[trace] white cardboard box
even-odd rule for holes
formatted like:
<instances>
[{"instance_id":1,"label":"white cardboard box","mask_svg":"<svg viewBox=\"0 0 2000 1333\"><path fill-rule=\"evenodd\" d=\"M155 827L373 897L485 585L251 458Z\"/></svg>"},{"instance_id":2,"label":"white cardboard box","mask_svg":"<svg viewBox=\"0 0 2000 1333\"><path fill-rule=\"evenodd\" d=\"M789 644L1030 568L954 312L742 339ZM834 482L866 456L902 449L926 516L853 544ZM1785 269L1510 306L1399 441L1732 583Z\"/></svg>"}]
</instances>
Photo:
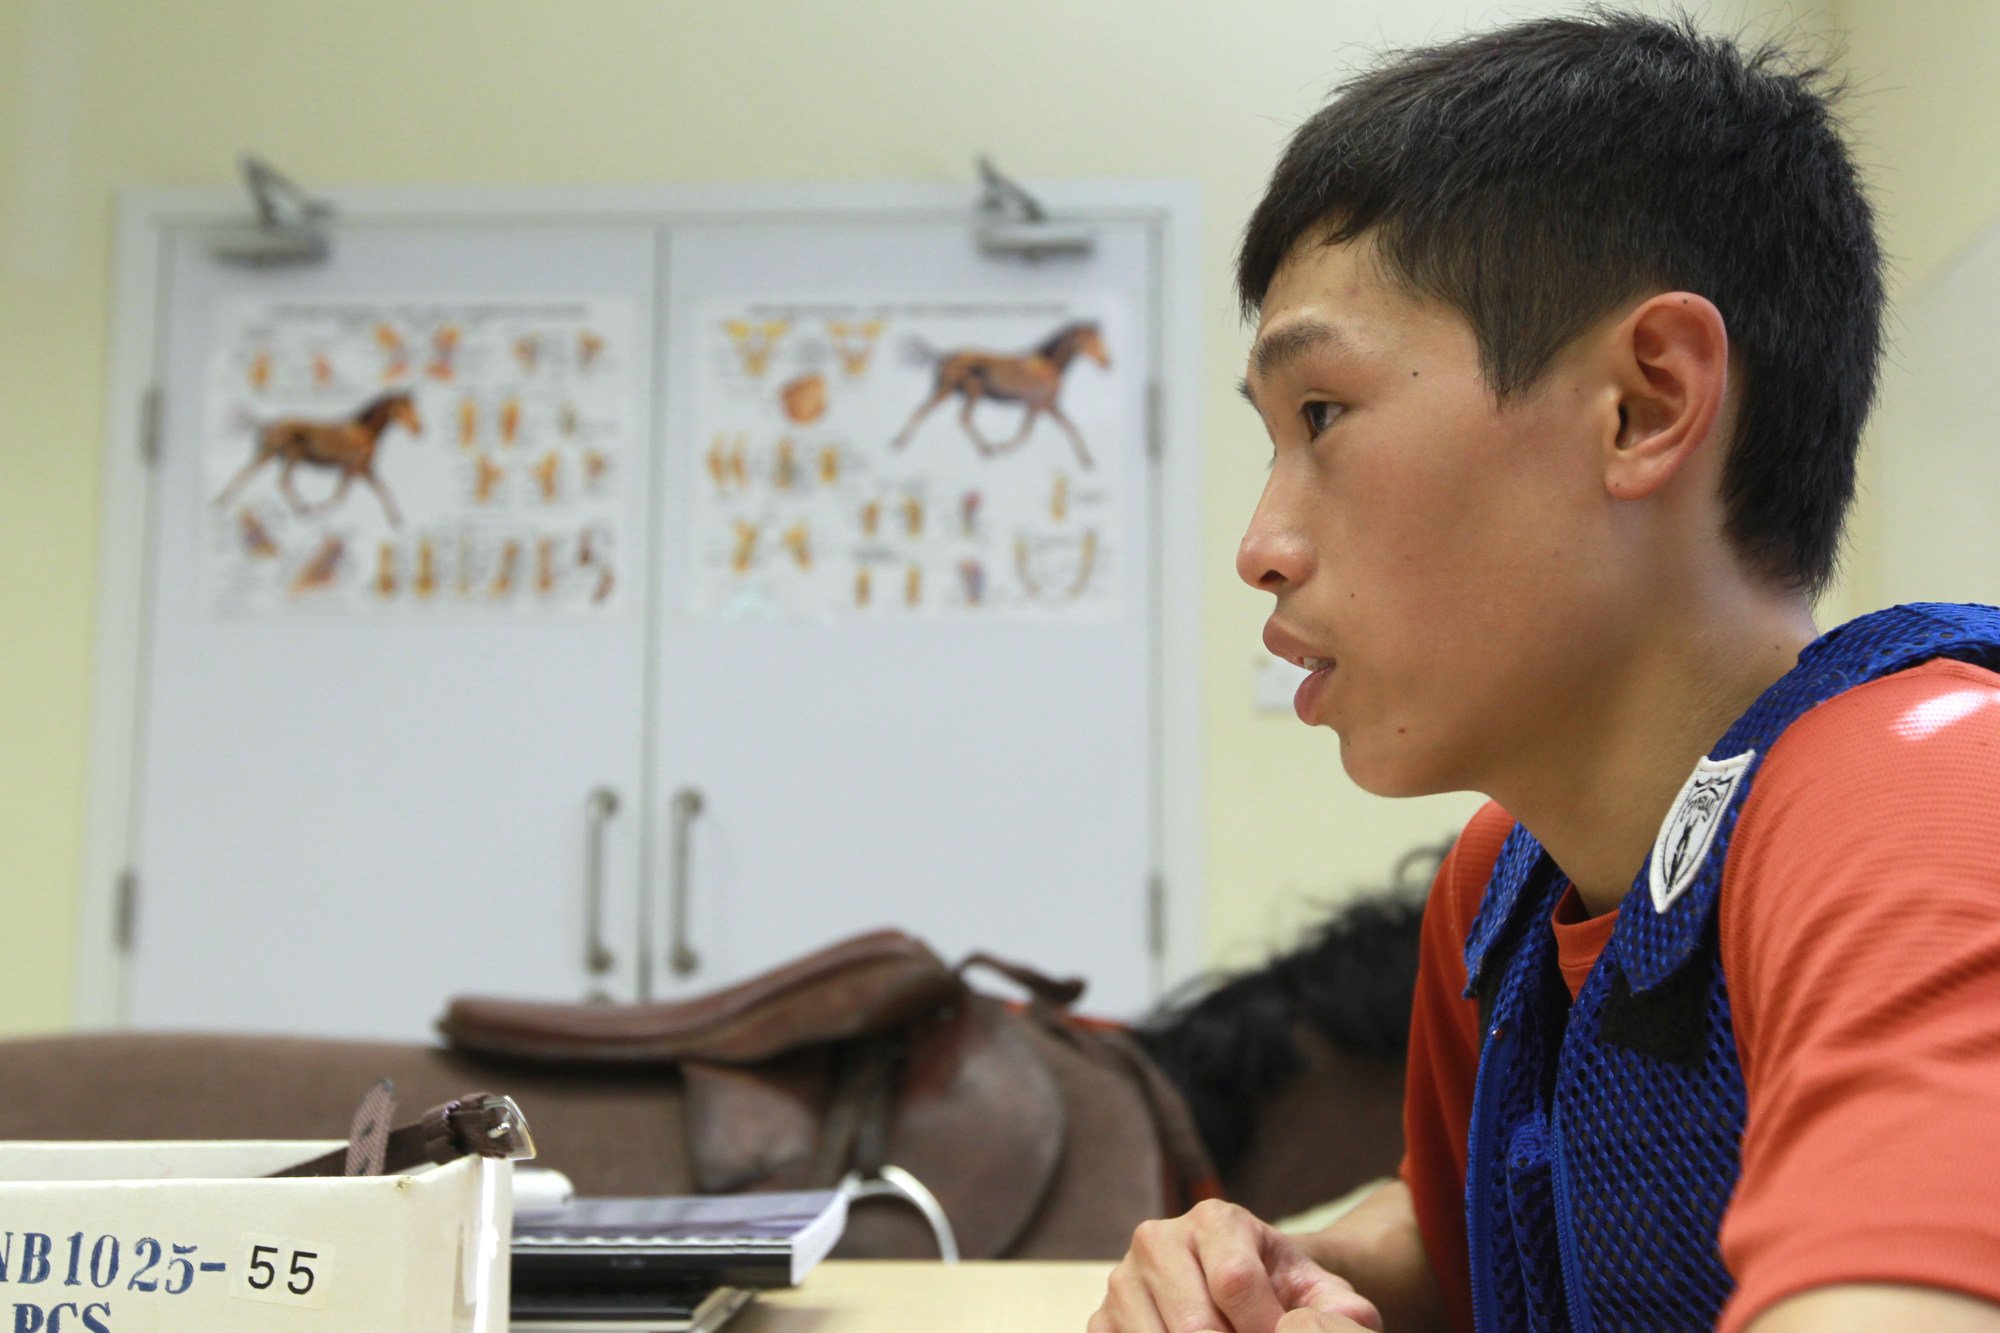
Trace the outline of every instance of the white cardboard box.
<instances>
[{"instance_id":1,"label":"white cardboard box","mask_svg":"<svg viewBox=\"0 0 2000 1333\"><path fill-rule=\"evenodd\" d=\"M337 1142L156 1142L148 1143L0 1143L0 1333L507 1333L512 1162L473 1156L401 1176L260 1179L268 1173L342 1146Z\"/></svg>"}]
</instances>

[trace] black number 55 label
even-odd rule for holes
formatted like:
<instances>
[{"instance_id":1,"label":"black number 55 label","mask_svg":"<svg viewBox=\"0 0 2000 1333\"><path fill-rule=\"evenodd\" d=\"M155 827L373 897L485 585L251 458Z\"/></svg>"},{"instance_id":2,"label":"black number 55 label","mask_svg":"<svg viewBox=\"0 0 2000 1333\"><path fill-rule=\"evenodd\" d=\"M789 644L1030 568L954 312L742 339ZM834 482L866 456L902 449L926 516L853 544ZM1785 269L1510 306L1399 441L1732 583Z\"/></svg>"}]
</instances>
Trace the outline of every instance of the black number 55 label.
<instances>
[{"instance_id":1,"label":"black number 55 label","mask_svg":"<svg viewBox=\"0 0 2000 1333\"><path fill-rule=\"evenodd\" d=\"M318 1309L327 1302L333 1252L328 1246L267 1235L246 1233L240 1239L238 1263L232 1264L231 1294L237 1298Z\"/></svg>"}]
</instances>

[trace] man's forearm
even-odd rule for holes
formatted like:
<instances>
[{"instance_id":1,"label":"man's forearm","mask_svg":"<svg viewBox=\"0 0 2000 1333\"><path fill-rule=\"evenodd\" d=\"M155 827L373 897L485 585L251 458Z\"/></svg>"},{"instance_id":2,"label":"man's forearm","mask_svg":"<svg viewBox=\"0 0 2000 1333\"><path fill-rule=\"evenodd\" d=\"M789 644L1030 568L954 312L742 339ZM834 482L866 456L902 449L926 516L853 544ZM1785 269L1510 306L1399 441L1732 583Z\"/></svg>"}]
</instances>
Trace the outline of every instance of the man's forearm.
<instances>
[{"instance_id":1,"label":"man's forearm","mask_svg":"<svg viewBox=\"0 0 2000 1333\"><path fill-rule=\"evenodd\" d=\"M1318 1264L1345 1279L1383 1312L1386 1333L1449 1333L1448 1319L1440 1292L1424 1248L1407 1187L1397 1179L1377 1189L1338 1221L1321 1231L1296 1238Z\"/></svg>"}]
</instances>

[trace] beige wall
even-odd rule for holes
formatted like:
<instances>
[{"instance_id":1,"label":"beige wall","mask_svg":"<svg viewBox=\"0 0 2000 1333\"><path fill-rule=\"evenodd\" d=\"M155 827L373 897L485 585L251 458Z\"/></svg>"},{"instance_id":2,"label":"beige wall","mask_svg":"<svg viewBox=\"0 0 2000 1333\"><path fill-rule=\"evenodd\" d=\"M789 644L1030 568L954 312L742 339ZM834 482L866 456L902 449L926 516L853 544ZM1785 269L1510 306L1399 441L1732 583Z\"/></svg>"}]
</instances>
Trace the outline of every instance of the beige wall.
<instances>
[{"instance_id":1,"label":"beige wall","mask_svg":"<svg viewBox=\"0 0 2000 1333\"><path fill-rule=\"evenodd\" d=\"M1892 258L1892 292L1919 289L1948 259L2000 214L2000 6L1985 0L1830 0L1832 23L1845 34L1844 68L1854 84L1848 108L1859 155L1876 190L1885 244Z\"/></svg>"},{"instance_id":2,"label":"beige wall","mask_svg":"<svg viewBox=\"0 0 2000 1333\"><path fill-rule=\"evenodd\" d=\"M1939 277L1952 259L2000 216L2000 7L1985 0L1829 0L1831 26L1843 35L1842 67L1852 85L1847 114L1859 158L1873 187L1882 238L1890 263L1890 355L1884 369L1885 388L1892 397L1906 369L1895 354L1899 310ZM1901 596L1937 595L1941 585L1964 590L1968 579L1941 573L1958 568L1968 552L1964 534L1950 527L1905 520L1895 530L1894 566L1904 575L1893 590L1882 577L1884 525L1874 498L1893 483L1908 507L1925 510L1913 493L1919 478L1949 478L1943 440L1890 434L1879 421L1864 443L1861 499L1851 531L1853 551L1842 609L1864 609ZM2000 587L1975 590L1986 601L2000 600Z\"/></svg>"},{"instance_id":3,"label":"beige wall","mask_svg":"<svg viewBox=\"0 0 2000 1333\"><path fill-rule=\"evenodd\" d=\"M1232 242L1283 137L1366 46L1421 40L1532 8L1433 0L1014 0L1014 4L671 0L494 0L414 5L376 0L12 0L0 4L0 630L0 1032L66 1023L84 796L112 191L122 184L224 184L239 150L255 149L307 184L966 178L972 153L985 149L1021 176L1181 176L1199 180L1204 211L1205 711L1209 957L1241 960L1293 928L1321 901L1380 880L1408 845L1448 833L1473 804L1469 797L1389 804L1361 795L1341 775L1331 737L1250 707L1264 600L1235 584L1230 557L1261 480L1265 442L1232 390L1245 340L1225 284ZM1872 163L1895 163L1884 213L1908 263L1930 263L1994 209L2000 175L1970 187L1932 134L1972 127L1965 163L1990 160L1996 15L1977 2L1895 7L1886 0L1832 0L1870 94L1862 116ZM1804 0L1787 9L1804 30L1824 28L1824 8ZM1726 16L1766 8L1747 0L1704 7Z\"/></svg>"}]
</instances>

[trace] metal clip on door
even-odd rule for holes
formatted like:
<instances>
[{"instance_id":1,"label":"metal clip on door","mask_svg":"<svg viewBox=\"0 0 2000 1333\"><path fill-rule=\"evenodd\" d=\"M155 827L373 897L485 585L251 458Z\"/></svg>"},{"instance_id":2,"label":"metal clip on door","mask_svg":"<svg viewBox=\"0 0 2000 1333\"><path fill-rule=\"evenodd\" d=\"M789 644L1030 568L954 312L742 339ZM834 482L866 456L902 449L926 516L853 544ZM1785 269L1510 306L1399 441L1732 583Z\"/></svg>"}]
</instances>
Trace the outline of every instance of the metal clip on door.
<instances>
[{"instance_id":1,"label":"metal clip on door","mask_svg":"<svg viewBox=\"0 0 2000 1333\"><path fill-rule=\"evenodd\" d=\"M687 919L690 890L690 842L692 821L702 812L704 803L701 791L692 787L683 787L671 799L672 827L672 865L670 915L670 941L667 956L668 967L676 977L688 977L700 967L700 957L689 943Z\"/></svg>"},{"instance_id":2,"label":"metal clip on door","mask_svg":"<svg viewBox=\"0 0 2000 1333\"><path fill-rule=\"evenodd\" d=\"M615 956L605 942L603 926L603 879L605 826L620 808L616 791L608 787L596 787L586 798L585 934L587 971L593 976L603 976L615 966Z\"/></svg>"}]
</instances>

